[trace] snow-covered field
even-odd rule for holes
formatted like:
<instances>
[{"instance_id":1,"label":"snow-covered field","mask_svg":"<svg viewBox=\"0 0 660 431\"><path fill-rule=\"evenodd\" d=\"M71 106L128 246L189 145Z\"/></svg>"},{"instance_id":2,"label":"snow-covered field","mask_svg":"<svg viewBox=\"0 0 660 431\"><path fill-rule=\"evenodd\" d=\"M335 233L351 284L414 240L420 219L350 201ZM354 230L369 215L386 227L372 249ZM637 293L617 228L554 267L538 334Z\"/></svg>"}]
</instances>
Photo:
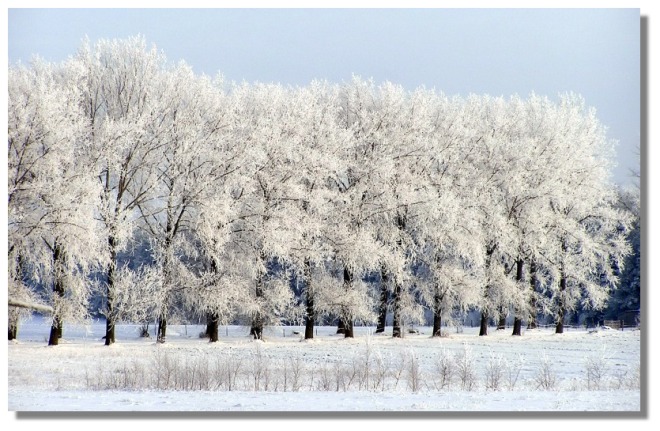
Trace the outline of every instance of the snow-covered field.
<instances>
[{"instance_id":1,"label":"snow-covered field","mask_svg":"<svg viewBox=\"0 0 660 431\"><path fill-rule=\"evenodd\" d=\"M491 331L487 337L477 337L477 328L466 328L460 333L450 327L446 337L432 339L429 328L420 327L418 334L407 334L404 339L372 334L374 328L357 327L355 339L345 339L331 327L319 327L314 340L301 340L302 327L281 327L268 329L265 342L251 341L246 328L235 326L221 328L221 342L211 343L199 338L202 326L170 326L166 344L156 344L152 338L140 338L137 326L120 325L116 345L105 347L101 340L105 328L102 323L80 326L66 326L60 347L46 347L48 327L37 319L20 325L19 341L8 344L8 409L12 411L388 411L575 411L640 412L640 330L600 330L596 332L574 329L558 336L549 329L526 331L522 337L512 337L509 331Z\"/></svg>"}]
</instances>

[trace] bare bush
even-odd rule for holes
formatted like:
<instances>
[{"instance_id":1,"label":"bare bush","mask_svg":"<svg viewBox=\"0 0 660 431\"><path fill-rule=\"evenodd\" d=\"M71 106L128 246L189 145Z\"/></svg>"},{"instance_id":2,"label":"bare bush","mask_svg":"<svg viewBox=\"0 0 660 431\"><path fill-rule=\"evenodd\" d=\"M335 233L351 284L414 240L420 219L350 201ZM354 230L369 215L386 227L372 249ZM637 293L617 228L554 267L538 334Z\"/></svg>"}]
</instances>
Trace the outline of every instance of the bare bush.
<instances>
[{"instance_id":1,"label":"bare bush","mask_svg":"<svg viewBox=\"0 0 660 431\"><path fill-rule=\"evenodd\" d=\"M470 346L464 342L462 351L455 357L456 363L455 370L456 368L456 374L459 380L462 390L470 391L474 389L477 383L477 377L475 369L475 360Z\"/></svg>"},{"instance_id":2,"label":"bare bush","mask_svg":"<svg viewBox=\"0 0 660 431\"><path fill-rule=\"evenodd\" d=\"M557 376L553 367L551 360L544 351L540 359L540 363L536 371L534 379L536 383L536 388L546 390L552 390L556 387L557 381Z\"/></svg>"},{"instance_id":3,"label":"bare bush","mask_svg":"<svg viewBox=\"0 0 660 431\"><path fill-rule=\"evenodd\" d=\"M393 389L397 388L400 380L404 373L406 360L405 356L405 352L399 352L399 359L391 361L391 371L390 375L394 381L394 385Z\"/></svg>"},{"instance_id":4,"label":"bare bush","mask_svg":"<svg viewBox=\"0 0 660 431\"><path fill-rule=\"evenodd\" d=\"M372 380L372 385L371 390L377 390L384 391L385 389L386 380L388 375L388 367L381 353L378 351L374 357L373 363Z\"/></svg>"},{"instance_id":5,"label":"bare bush","mask_svg":"<svg viewBox=\"0 0 660 431\"><path fill-rule=\"evenodd\" d=\"M595 354L586 357L584 362L587 384L587 388L590 390L600 390L607 371L607 362L603 354Z\"/></svg>"},{"instance_id":6,"label":"bare bush","mask_svg":"<svg viewBox=\"0 0 660 431\"><path fill-rule=\"evenodd\" d=\"M216 379L216 385L220 388L229 391L238 390L239 377L243 370L243 361L241 356L229 354L217 360L215 369Z\"/></svg>"},{"instance_id":7,"label":"bare bush","mask_svg":"<svg viewBox=\"0 0 660 431\"><path fill-rule=\"evenodd\" d=\"M433 380L435 389L440 390L448 389L451 387L454 373L454 363L455 359L452 353L448 353L444 348L437 357L434 363L434 367Z\"/></svg>"},{"instance_id":8,"label":"bare bush","mask_svg":"<svg viewBox=\"0 0 660 431\"><path fill-rule=\"evenodd\" d=\"M514 390L517 383L519 379L520 374L525 362L524 355L518 355L516 361L508 360L504 359L504 364L506 380L507 388L509 390Z\"/></svg>"},{"instance_id":9,"label":"bare bush","mask_svg":"<svg viewBox=\"0 0 660 431\"><path fill-rule=\"evenodd\" d=\"M419 360L412 349L407 352L405 364L406 364L406 373L405 373L408 389L413 392L417 392L420 390L423 380L423 376L420 367Z\"/></svg>"},{"instance_id":10,"label":"bare bush","mask_svg":"<svg viewBox=\"0 0 660 431\"><path fill-rule=\"evenodd\" d=\"M484 374L486 389L494 391L499 390L504 377L505 365L505 361L501 354L496 354L491 351L487 362L486 362Z\"/></svg>"},{"instance_id":11,"label":"bare bush","mask_svg":"<svg viewBox=\"0 0 660 431\"><path fill-rule=\"evenodd\" d=\"M270 366L268 357L264 354L262 346L260 342L255 342L255 352L250 362L250 366L248 372L250 382L250 386L253 391L260 391L263 383L266 387L263 389L268 390L267 387L270 380Z\"/></svg>"},{"instance_id":12,"label":"bare bush","mask_svg":"<svg viewBox=\"0 0 660 431\"><path fill-rule=\"evenodd\" d=\"M330 391L332 387L332 375L331 371L327 365L322 365L317 374L316 390L321 391ZM340 385L337 379L336 391L339 391ZM337 378L337 374L335 371L335 375Z\"/></svg>"}]
</instances>

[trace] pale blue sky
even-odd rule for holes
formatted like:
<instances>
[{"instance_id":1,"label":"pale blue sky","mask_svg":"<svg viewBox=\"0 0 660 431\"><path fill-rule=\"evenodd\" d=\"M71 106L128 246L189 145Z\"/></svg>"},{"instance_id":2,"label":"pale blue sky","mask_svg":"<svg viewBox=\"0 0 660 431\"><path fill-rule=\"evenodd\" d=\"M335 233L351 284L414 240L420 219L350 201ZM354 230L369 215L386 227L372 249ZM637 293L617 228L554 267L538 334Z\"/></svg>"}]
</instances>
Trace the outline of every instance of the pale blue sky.
<instances>
[{"instance_id":1,"label":"pale blue sky","mask_svg":"<svg viewBox=\"0 0 660 431\"><path fill-rule=\"evenodd\" d=\"M231 81L279 82L283 84L305 85L314 79L326 79L332 82L347 81L353 73L380 82L388 80L410 89L423 86L450 94L488 93L495 96L516 94L526 96L533 92L554 97L559 93L571 91L581 94L589 105L596 108L600 120L609 127L609 137L618 141L619 166L614 173L615 182L629 184L629 169L639 165L635 152L640 140L640 15L637 9L245 9L8 9L8 62L27 61L35 54L52 61L59 61L74 53L85 35L94 41L100 38L120 38L140 34L163 51L170 61L186 60L196 72L214 75L219 72Z\"/></svg>"}]
</instances>

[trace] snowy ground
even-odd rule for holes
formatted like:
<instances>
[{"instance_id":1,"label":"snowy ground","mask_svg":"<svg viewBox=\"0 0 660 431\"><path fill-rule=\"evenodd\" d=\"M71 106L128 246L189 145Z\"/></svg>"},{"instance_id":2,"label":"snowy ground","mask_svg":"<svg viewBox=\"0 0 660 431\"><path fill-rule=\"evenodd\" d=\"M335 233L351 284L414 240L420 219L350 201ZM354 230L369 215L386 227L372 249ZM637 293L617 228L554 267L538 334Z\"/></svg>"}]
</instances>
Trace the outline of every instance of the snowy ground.
<instances>
[{"instance_id":1,"label":"snowy ground","mask_svg":"<svg viewBox=\"0 0 660 431\"><path fill-rule=\"evenodd\" d=\"M117 344L106 348L101 342L104 325L66 326L61 346L46 347L48 327L37 319L20 325L19 340L8 344L8 410L23 412L46 411L253 411L270 412L293 411L409 411L465 411L548 412L567 411L640 412L640 330L601 330L597 332L574 329L558 336L549 329L526 331L522 337L512 337L509 331L491 331L487 337L477 337L477 328L466 328L460 333L449 327L447 337L431 339L429 328L418 328L420 334L406 334L405 339L394 339L387 335L372 335L373 328L359 327L353 340L333 334L336 328L320 326L313 341L301 341L301 327L272 328L267 332L265 342L253 342L243 327L222 327L220 343L211 343L199 338L201 326L170 326L166 344L158 345L151 339L138 337L138 326L122 325L118 327ZM445 380L441 380L442 358L451 365Z\"/></svg>"}]
</instances>

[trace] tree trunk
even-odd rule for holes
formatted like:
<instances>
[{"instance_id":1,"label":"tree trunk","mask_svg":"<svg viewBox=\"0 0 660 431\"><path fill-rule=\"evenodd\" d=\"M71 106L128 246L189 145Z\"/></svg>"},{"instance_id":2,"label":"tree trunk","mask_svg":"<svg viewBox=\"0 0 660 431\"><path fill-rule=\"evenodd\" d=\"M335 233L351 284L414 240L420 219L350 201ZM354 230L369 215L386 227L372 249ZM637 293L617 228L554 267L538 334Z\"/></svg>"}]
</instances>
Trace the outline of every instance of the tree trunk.
<instances>
[{"instance_id":1,"label":"tree trunk","mask_svg":"<svg viewBox=\"0 0 660 431\"><path fill-rule=\"evenodd\" d=\"M432 337L441 337L441 323L442 325L441 312L442 312L441 305L442 298L437 291L434 296L433 317L433 324Z\"/></svg>"},{"instance_id":2,"label":"tree trunk","mask_svg":"<svg viewBox=\"0 0 660 431\"><path fill-rule=\"evenodd\" d=\"M51 346L58 346L61 332L62 322L60 316L54 316L50 331L48 345Z\"/></svg>"},{"instance_id":3,"label":"tree trunk","mask_svg":"<svg viewBox=\"0 0 660 431\"><path fill-rule=\"evenodd\" d=\"M402 289L400 283L396 282L394 287L393 296L393 338L403 338L403 334L401 326L401 291Z\"/></svg>"},{"instance_id":4,"label":"tree trunk","mask_svg":"<svg viewBox=\"0 0 660 431\"><path fill-rule=\"evenodd\" d=\"M500 315L498 321L497 330L504 330L506 327L506 315L504 310L503 308L500 312Z\"/></svg>"},{"instance_id":5,"label":"tree trunk","mask_svg":"<svg viewBox=\"0 0 660 431\"><path fill-rule=\"evenodd\" d=\"M566 277L562 268L560 279L560 290L558 300L558 307L556 327L555 333L559 334L563 333L564 329L565 306L565 301L564 297L567 285Z\"/></svg>"},{"instance_id":6,"label":"tree trunk","mask_svg":"<svg viewBox=\"0 0 660 431\"><path fill-rule=\"evenodd\" d=\"M313 339L314 334L315 318L315 314L313 298L308 292L307 297L306 311L305 320L305 339Z\"/></svg>"},{"instance_id":7,"label":"tree trunk","mask_svg":"<svg viewBox=\"0 0 660 431\"><path fill-rule=\"evenodd\" d=\"M345 325L343 318L340 317L338 320L337 325L337 330L336 334L345 334L346 330Z\"/></svg>"},{"instance_id":8,"label":"tree trunk","mask_svg":"<svg viewBox=\"0 0 660 431\"><path fill-rule=\"evenodd\" d=\"M488 323L489 317L487 311L482 310L479 336L484 336L488 335ZM486 245L486 262L485 260L486 272L488 273L491 263L492 256L497 247L497 245L491 243ZM490 288L490 281L489 281L484 290L484 300L485 304L488 304L488 299ZM487 306L483 307L487 309Z\"/></svg>"},{"instance_id":9,"label":"tree trunk","mask_svg":"<svg viewBox=\"0 0 660 431\"><path fill-rule=\"evenodd\" d=\"M488 318L487 313L483 312L482 312L480 324L480 329L479 336L484 336L488 335Z\"/></svg>"},{"instance_id":10,"label":"tree trunk","mask_svg":"<svg viewBox=\"0 0 660 431\"><path fill-rule=\"evenodd\" d=\"M207 312L207 324L205 334L209 339L209 342L219 342L219 321L220 317L217 312ZM215 258L210 258L210 268L214 276L217 276L218 272L218 264Z\"/></svg>"},{"instance_id":11,"label":"tree trunk","mask_svg":"<svg viewBox=\"0 0 660 431\"><path fill-rule=\"evenodd\" d=\"M399 281L395 279L395 283L392 297L393 301L393 338L403 338L403 334L401 326L402 325L401 318L401 305L402 287ZM398 248L402 248L402 243L401 237L406 226L406 221L404 215L399 214L397 217L397 226L399 230L399 237L397 241Z\"/></svg>"},{"instance_id":12,"label":"tree trunk","mask_svg":"<svg viewBox=\"0 0 660 431\"><path fill-rule=\"evenodd\" d=\"M512 336L520 336L522 335L521 331L522 327L522 319L518 318L520 317L515 317L514 320Z\"/></svg>"},{"instance_id":13,"label":"tree trunk","mask_svg":"<svg viewBox=\"0 0 660 431\"><path fill-rule=\"evenodd\" d=\"M264 318L262 313L259 309L255 314L252 319L250 334L256 340L262 340L263 336ZM260 272L257 275L255 290L255 296L258 300L264 297L263 285L265 276L267 275ZM266 255L262 250L259 255L259 260L260 258L262 264L265 266L266 262Z\"/></svg>"},{"instance_id":14,"label":"tree trunk","mask_svg":"<svg viewBox=\"0 0 660 431\"><path fill-rule=\"evenodd\" d=\"M108 241L110 252L110 262L107 271L107 285L106 289L107 307L106 326L105 341L105 345L108 346L115 343L115 313L114 306L115 296L114 296L115 272L117 257L115 237L109 236Z\"/></svg>"},{"instance_id":15,"label":"tree trunk","mask_svg":"<svg viewBox=\"0 0 660 431\"><path fill-rule=\"evenodd\" d=\"M8 339L9 341L17 339L18 323L18 319L16 318L11 317L9 318L8 335Z\"/></svg>"},{"instance_id":16,"label":"tree trunk","mask_svg":"<svg viewBox=\"0 0 660 431\"><path fill-rule=\"evenodd\" d=\"M263 336L263 318L261 312L257 311L253 317L251 326L250 335L252 335L255 340L261 340ZM261 283L261 277L260 275L258 280L255 293L257 298L263 298L263 291Z\"/></svg>"},{"instance_id":17,"label":"tree trunk","mask_svg":"<svg viewBox=\"0 0 660 431\"><path fill-rule=\"evenodd\" d=\"M535 329L538 327L537 316L537 302L536 293L537 273L537 269L535 260L531 260L530 265L530 287L531 291L530 300L530 313L528 325L528 329Z\"/></svg>"},{"instance_id":18,"label":"tree trunk","mask_svg":"<svg viewBox=\"0 0 660 431\"><path fill-rule=\"evenodd\" d=\"M48 344L50 346L54 346L59 344L59 339L62 338L62 328L63 324L59 309L58 302L63 299L65 291L64 286L64 254L59 244L55 243L53 250L54 276L54 283L53 290L55 298L55 302L53 320L51 327Z\"/></svg>"},{"instance_id":19,"label":"tree trunk","mask_svg":"<svg viewBox=\"0 0 660 431\"><path fill-rule=\"evenodd\" d=\"M354 338L354 325L352 321L347 321L349 322L345 322L345 328L344 337L347 338Z\"/></svg>"},{"instance_id":20,"label":"tree trunk","mask_svg":"<svg viewBox=\"0 0 660 431\"><path fill-rule=\"evenodd\" d=\"M354 335L352 318L345 314L343 323L344 329L344 338L354 338ZM347 267L344 267L344 286L347 292L351 287L353 276Z\"/></svg>"},{"instance_id":21,"label":"tree trunk","mask_svg":"<svg viewBox=\"0 0 660 431\"><path fill-rule=\"evenodd\" d=\"M20 318L19 313L12 313L10 308L8 311L8 339L9 341L17 339L18 327ZM23 284L25 280L24 279L24 260L21 254L18 252L17 258L15 279L17 283Z\"/></svg>"},{"instance_id":22,"label":"tree trunk","mask_svg":"<svg viewBox=\"0 0 660 431\"><path fill-rule=\"evenodd\" d=\"M518 259L516 262L516 280L519 284L523 282L524 276L524 268L522 259ZM518 315L514 317L514 322L512 335L517 336L521 336L522 320ZM521 313L516 313L519 314Z\"/></svg>"},{"instance_id":23,"label":"tree trunk","mask_svg":"<svg viewBox=\"0 0 660 431\"><path fill-rule=\"evenodd\" d=\"M253 320L252 326L250 331L250 335L252 335L254 340L262 340L263 338L263 326L260 321L258 317Z\"/></svg>"},{"instance_id":24,"label":"tree trunk","mask_svg":"<svg viewBox=\"0 0 660 431\"><path fill-rule=\"evenodd\" d=\"M216 313L209 313L207 316L207 325L206 334L209 338L209 342L219 342L219 315Z\"/></svg>"},{"instance_id":25,"label":"tree trunk","mask_svg":"<svg viewBox=\"0 0 660 431\"><path fill-rule=\"evenodd\" d=\"M387 303L389 299L388 277L386 269L383 266L381 269L381 287L379 305L377 327L375 333L384 333L386 324L387 310Z\"/></svg>"},{"instance_id":26,"label":"tree trunk","mask_svg":"<svg viewBox=\"0 0 660 431\"><path fill-rule=\"evenodd\" d=\"M556 325L555 333L559 334L563 334L564 330L563 317L563 313L561 313L561 314L558 318Z\"/></svg>"},{"instance_id":27,"label":"tree trunk","mask_svg":"<svg viewBox=\"0 0 660 431\"><path fill-rule=\"evenodd\" d=\"M316 314L314 307L314 297L311 285L311 264L309 260L305 258L303 270L303 274L305 287L306 312L305 317L305 339L313 339Z\"/></svg>"},{"instance_id":28,"label":"tree trunk","mask_svg":"<svg viewBox=\"0 0 660 431\"><path fill-rule=\"evenodd\" d=\"M158 319L157 338L157 342L160 343L164 343L166 339L167 319L168 318L164 315Z\"/></svg>"}]
</instances>

